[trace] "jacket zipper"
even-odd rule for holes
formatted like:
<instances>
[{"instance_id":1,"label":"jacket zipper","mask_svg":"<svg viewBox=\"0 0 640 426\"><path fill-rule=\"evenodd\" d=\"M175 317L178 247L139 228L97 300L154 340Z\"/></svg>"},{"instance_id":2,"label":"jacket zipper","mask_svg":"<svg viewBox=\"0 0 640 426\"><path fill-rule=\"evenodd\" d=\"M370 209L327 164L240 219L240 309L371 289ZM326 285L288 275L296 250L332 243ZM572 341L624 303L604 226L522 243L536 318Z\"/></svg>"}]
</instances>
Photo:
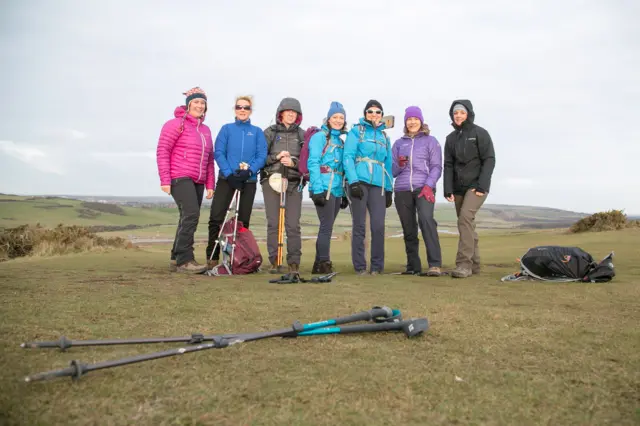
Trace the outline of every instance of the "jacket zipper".
<instances>
[{"instance_id":1,"label":"jacket zipper","mask_svg":"<svg viewBox=\"0 0 640 426\"><path fill-rule=\"evenodd\" d=\"M410 189L412 193L413 191L413 187L412 183L413 175L413 169L412 162L414 147L415 137L412 137L411 139L412 143L411 141L410 161Z\"/></svg>"},{"instance_id":2,"label":"jacket zipper","mask_svg":"<svg viewBox=\"0 0 640 426\"><path fill-rule=\"evenodd\" d=\"M377 158L377 153L378 149L376 132L376 128L374 126L374 133L373 142L375 147L374 158ZM370 183L371 184L373 184L373 180L375 164L372 164L371 170Z\"/></svg>"},{"instance_id":3,"label":"jacket zipper","mask_svg":"<svg viewBox=\"0 0 640 426\"><path fill-rule=\"evenodd\" d=\"M202 146L201 155L201 159L199 165L199 172L198 181L200 181L202 173L202 164L204 156L205 146L205 139L201 132L199 132L200 119L199 121L198 119L198 125L197 123L196 131L200 137Z\"/></svg>"}]
</instances>

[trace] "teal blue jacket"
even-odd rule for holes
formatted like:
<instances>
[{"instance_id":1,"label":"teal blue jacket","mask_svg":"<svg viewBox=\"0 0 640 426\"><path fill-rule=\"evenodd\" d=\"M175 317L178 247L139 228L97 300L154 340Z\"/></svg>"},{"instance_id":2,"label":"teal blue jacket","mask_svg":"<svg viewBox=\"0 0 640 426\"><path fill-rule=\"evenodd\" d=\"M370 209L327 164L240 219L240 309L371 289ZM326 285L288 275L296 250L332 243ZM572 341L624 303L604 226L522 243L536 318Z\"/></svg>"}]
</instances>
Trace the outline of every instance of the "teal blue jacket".
<instances>
[{"instance_id":1,"label":"teal blue jacket","mask_svg":"<svg viewBox=\"0 0 640 426\"><path fill-rule=\"evenodd\" d=\"M392 148L390 140L383 131L385 127L384 123L380 123L376 128L370 123L361 118L358 125L354 125L349 132L346 139L343 157L343 163L348 183L352 184L358 181L380 187L387 191L393 191L392 170Z\"/></svg>"},{"instance_id":2,"label":"teal blue jacket","mask_svg":"<svg viewBox=\"0 0 640 426\"><path fill-rule=\"evenodd\" d=\"M307 162L310 180L309 189L312 194L322 193L331 188L330 192L335 198L344 196L343 179L343 158L344 144L340 136L346 132L333 129L332 128L329 143L326 137L329 129L325 123L319 132L315 133L309 141L309 157Z\"/></svg>"}]
</instances>

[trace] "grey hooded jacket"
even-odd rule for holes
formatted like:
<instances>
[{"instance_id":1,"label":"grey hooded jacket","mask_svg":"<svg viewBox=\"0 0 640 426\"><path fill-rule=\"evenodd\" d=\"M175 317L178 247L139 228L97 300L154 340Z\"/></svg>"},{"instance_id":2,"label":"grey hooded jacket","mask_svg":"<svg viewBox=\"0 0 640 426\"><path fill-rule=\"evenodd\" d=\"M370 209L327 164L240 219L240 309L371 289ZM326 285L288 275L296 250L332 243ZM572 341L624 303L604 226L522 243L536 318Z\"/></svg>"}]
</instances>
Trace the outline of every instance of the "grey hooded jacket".
<instances>
[{"instance_id":1,"label":"grey hooded jacket","mask_svg":"<svg viewBox=\"0 0 640 426\"><path fill-rule=\"evenodd\" d=\"M300 175L298 168L298 160L304 141L304 131L300 126L302 119L302 113L300 102L294 98L283 98L277 109L276 116L276 124L270 126L263 131L267 142L267 156L266 163L261 173L261 180L268 179L271 174L276 173L280 173L290 181L300 181ZM297 112L298 116L295 123L288 128L281 122L281 113L286 110L292 110ZM294 163L293 167L287 167L281 164L276 157L282 151L289 151Z\"/></svg>"}]
</instances>

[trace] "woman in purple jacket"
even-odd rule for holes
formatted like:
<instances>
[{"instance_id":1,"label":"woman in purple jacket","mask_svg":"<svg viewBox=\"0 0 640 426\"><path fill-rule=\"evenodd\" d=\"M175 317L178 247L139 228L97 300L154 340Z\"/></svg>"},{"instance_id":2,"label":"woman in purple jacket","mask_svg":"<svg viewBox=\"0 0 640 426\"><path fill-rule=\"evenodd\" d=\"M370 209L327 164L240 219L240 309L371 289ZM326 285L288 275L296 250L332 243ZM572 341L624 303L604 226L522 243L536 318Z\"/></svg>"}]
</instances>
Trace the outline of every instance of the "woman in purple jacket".
<instances>
[{"instance_id":1,"label":"woman in purple jacket","mask_svg":"<svg viewBox=\"0 0 640 426\"><path fill-rule=\"evenodd\" d=\"M425 124L420 108L416 106L410 106L405 110L404 123L404 136L397 140L392 147L392 155L393 161L392 174L395 179L394 189L395 193L395 204L403 230L407 259L406 271L402 274L421 274L421 262L419 254L418 223L426 245L428 265L427 276L439 276L441 272L441 250L437 228L437 223L434 218L435 196L436 184L442 173L442 157L440 144L436 138L430 135L429 127ZM416 222L416 213L418 218Z\"/></svg>"}]
</instances>

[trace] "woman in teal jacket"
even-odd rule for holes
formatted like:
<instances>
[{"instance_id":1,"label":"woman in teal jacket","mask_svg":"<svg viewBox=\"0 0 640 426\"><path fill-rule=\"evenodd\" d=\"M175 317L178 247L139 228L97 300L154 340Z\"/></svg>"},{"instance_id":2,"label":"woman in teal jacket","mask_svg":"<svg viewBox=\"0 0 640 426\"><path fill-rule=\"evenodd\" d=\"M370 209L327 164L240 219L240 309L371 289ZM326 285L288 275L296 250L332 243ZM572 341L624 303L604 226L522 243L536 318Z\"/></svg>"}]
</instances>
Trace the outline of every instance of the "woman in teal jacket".
<instances>
[{"instance_id":1,"label":"woman in teal jacket","mask_svg":"<svg viewBox=\"0 0 640 426\"><path fill-rule=\"evenodd\" d=\"M346 209L343 185L344 176L343 171L343 156L344 144L340 136L346 133L346 113L343 106L338 102L332 102L327 115L326 123L322 125L321 130L314 134L309 141L309 157L307 163L310 181L310 196L315 205L320 224L316 244L316 255L312 271L313 274L324 274L333 272L332 262L330 260L330 244L334 223L341 206Z\"/></svg>"},{"instance_id":2,"label":"woman in teal jacket","mask_svg":"<svg viewBox=\"0 0 640 426\"><path fill-rule=\"evenodd\" d=\"M386 208L391 207L393 184L391 175L392 169L392 148L390 140L384 131L385 127L381 120L384 113L381 104L375 100L370 100L366 105L364 112L365 116L350 131L346 139L343 157L343 166L349 186L349 195L352 206L352 262L357 274L362 275L367 273L367 266L364 247L366 212L369 211L371 226L371 246L370 273L374 275L384 272L384 239Z\"/></svg>"}]
</instances>

